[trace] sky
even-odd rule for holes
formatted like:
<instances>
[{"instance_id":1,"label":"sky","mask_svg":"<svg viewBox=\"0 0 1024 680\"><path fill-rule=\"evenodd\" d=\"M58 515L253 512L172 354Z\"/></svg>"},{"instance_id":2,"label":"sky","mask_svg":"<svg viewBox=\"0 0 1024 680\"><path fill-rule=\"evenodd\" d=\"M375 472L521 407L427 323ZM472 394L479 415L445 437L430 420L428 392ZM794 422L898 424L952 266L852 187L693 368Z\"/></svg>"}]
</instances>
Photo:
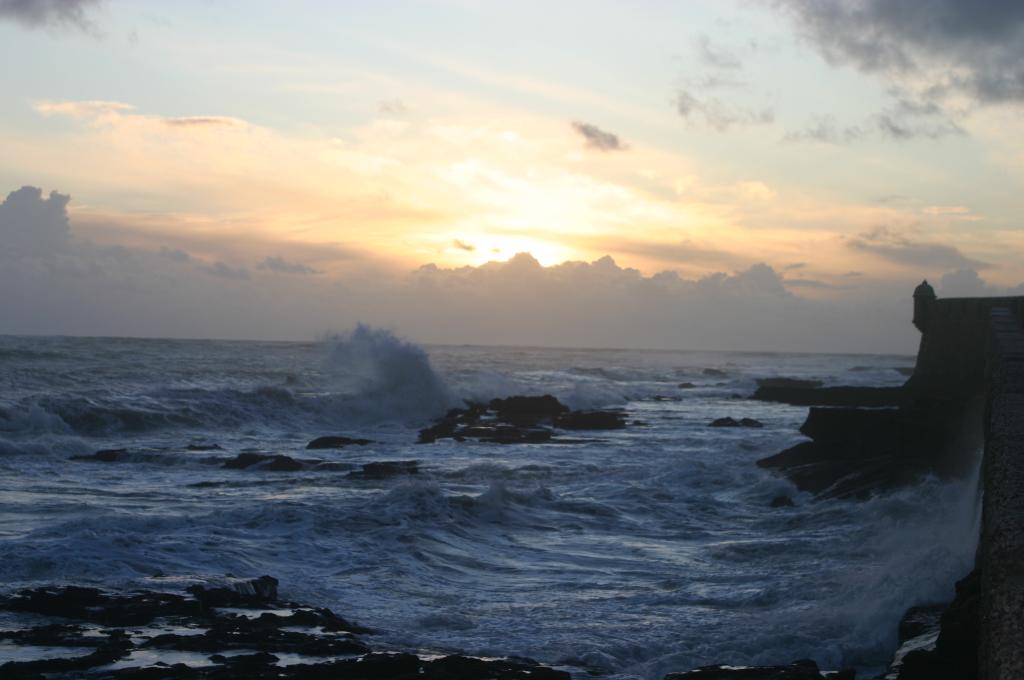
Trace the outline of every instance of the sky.
<instances>
[{"instance_id":1,"label":"sky","mask_svg":"<svg viewBox=\"0 0 1024 680\"><path fill-rule=\"evenodd\" d=\"M1020 217L1024 212L1024 6L1016 0L781 0L486 2L454 0L356 2L231 0L0 0L0 209L0 333L310 339L366 321L423 342L768 351L914 352L919 338L910 323L910 292L925 277L943 296L1024 294Z\"/></svg>"}]
</instances>

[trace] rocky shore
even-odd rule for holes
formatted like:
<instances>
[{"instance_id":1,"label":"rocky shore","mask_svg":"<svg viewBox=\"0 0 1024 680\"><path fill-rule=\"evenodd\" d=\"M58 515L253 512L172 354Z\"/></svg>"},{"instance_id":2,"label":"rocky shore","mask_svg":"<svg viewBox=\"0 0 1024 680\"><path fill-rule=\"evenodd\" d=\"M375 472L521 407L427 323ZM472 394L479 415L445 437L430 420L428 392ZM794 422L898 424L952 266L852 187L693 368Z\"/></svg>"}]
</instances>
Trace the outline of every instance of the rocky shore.
<instances>
[{"instance_id":1,"label":"rocky shore","mask_svg":"<svg viewBox=\"0 0 1024 680\"><path fill-rule=\"evenodd\" d=\"M522 658L486 659L457 655L441 655L373 650L364 638L373 632L326 609L280 600L276 578L266 576L214 586L197 584L182 592L144 591L114 593L94 588L69 586L28 589L0 599L6 629L0 629L0 643L10 661L0 664L0 677L11 680L74 677L115 680L312 678L363 679L568 680L570 674ZM12 621L22 625L10 629Z\"/></svg>"}]
</instances>

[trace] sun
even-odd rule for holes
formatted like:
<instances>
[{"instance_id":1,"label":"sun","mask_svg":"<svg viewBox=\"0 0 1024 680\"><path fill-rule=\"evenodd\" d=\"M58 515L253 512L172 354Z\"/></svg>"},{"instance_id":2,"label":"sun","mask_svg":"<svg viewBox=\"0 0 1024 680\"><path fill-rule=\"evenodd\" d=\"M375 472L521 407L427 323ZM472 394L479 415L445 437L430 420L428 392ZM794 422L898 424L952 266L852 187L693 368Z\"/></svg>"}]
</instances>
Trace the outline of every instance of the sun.
<instances>
[{"instance_id":1,"label":"sun","mask_svg":"<svg viewBox=\"0 0 1024 680\"><path fill-rule=\"evenodd\" d=\"M478 266L490 261L505 261L519 253L530 253L543 267L552 266L579 256L573 249L557 243L534 237L510 235L477 234L471 235L462 234L451 238L451 246L446 253L454 262Z\"/></svg>"}]
</instances>

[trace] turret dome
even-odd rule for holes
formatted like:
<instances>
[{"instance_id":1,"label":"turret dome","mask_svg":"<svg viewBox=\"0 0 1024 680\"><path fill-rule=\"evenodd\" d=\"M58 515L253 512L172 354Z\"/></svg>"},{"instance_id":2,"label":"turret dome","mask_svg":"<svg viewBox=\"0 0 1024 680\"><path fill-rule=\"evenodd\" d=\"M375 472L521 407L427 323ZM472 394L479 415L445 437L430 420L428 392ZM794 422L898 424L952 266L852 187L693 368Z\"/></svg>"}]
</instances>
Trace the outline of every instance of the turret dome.
<instances>
[{"instance_id":1,"label":"turret dome","mask_svg":"<svg viewBox=\"0 0 1024 680\"><path fill-rule=\"evenodd\" d=\"M935 298L936 296L933 287L924 279L921 284L916 287L913 294L913 297L924 297Z\"/></svg>"}]
</instances>

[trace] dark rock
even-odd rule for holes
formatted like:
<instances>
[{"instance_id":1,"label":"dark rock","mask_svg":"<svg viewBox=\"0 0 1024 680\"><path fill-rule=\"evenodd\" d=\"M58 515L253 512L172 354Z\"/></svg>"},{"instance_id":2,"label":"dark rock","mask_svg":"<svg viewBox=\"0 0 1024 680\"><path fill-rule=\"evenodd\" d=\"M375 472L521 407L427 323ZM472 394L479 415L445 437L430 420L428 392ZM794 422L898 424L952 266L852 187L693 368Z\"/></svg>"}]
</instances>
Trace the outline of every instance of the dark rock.
<instances>
[{"instance_id":1,"label":"dark rock","mask_svg":"<svg viewBox=\"0 0 1024 680\"><path fill-rule=\"evenodd\" d=\"M712 427L735 427L756 428L760 428L764 427L763 423L754 419L748 418L744 418L737 420L731 417L722 417L714 420L708 425Z\"/></svg>"},{"instance_id":2,"label":"dark rock","mask_svg":"<svg viewBox=\"0 0 1024 680\"><path fill-rule=\"evenodd\" d=\"M935 632L939 628L941 614L946 609L945 605L934 605L932 606L922 606L909 608L900 621L898 631L898 639L901 644L926 634Z\"/></svg>"},{"instance_id":3,"label":"dark rock","mask_svg":"<svg viewBox=\"0 0 1024 680\"><path fill-rule=\"evenodd\" d=\"M209 653L237 650L253 650L266 653L292 653L313 656L330 656L367 653L371 650L363 643L351 637L339 636L325 636L309 633L253 626L243 616L234 619L218 620L202 634L189 634L167 633L156 635L141 645L146 648Z\"/></svg>"},{"instance_id":4,"label":"dark rock","mask_svg":"<svg viewBox=\"0 0 1024 680\"><path fill-rule=\"evenodd\" d=\"M504 399L493 399L488 405L468 403L466 409L452 409L431 426L420 431L418 441L422 443L431 443L444 437L460 441L471 439L483 442L505 444L542 443L553 440L553 434L549 427L578 430L617 429L625 427L625 418L622 413L614 411L571 411L551 395L537 396L515 396Z\"/></svg>"},{"instance_id":5,"label":"dark rock","mask_svg":"<svg viewBox=\"0 0 1024 680\"><path fill-rule=\"evenodd\" d=\"M229 469L245 469L256 466L263 470L287 472L303 470L304 464L286 455L275 455L252 453L239 453L234 459L226 460L222 467Z\"/></svg>"},{"instance_id":6,"label":"dark rock","mask_svg":"<svg viewBox=\"0 0 1024 680\"><path fill-rule=\"evenodd\" d=\"M787 507L792 507L795 505L793 501L789 496L780 494L772 499L770 503L770 507L774 508Z\"/></svg>"},{"instance_id":7,"label":"dark rock","mask_svg":"<svg viewBox=\"0 0 1024 680\"><path fill-rule=\"evenodd\" d=\"M981 602L980 574L976 569L956 584L956 595L953 601L944 611L940 620L940 631L934 650L920 650L909 653L904 657L899 676L900 680L972 680L978 679L978 664L977 653L980 642Z\"/></svg>"},{"instance_id":8,"label":"dark rock","mask_svg":"<svg viewBox=\"0 0 1024 680\"><path fill-rule=\"evenodd\" d=\"M780 453L758 461L758 466L780 470L801 489L823 497L864 498L874 493L910 484L931 473L946 477L964 473L963 457L952 458L943 452L952 452L962 445L952 443L963 441L959 430L962 419L949 410L919 408L885 409L825 408L812 407L800 431L814 440L800 443Z\"/></svg>"},{"instance_id":9,"label":"dark rock","mask_svg":"<svg viewBox=\"0 0 1024 680\"><path fill-rule=\"evenodd\" d=\"M109 462L115 462L119 460L123 454L127 453L127 449L107 449L96 451L93 455L77 456L71 456L69 460L86 461Z\"/></svg>"},{"instance_id":10,"label":"dark rock","mask_svg":"<svg viewBox=\"0 0 1024 680\"><path fill-rule=\"evenodd\" d=\"M190 586L187 590L204 608L215 607L229 607L244 608L261 607L276 601L278 596L278 579L268 575L264 575L254 579L243 579L233 582L228 586L209 587L201 585Z\"/></svg>"},{"instance_id":11,"label":"dark rock","mask_svg":"<svg viewBox=\"0 0 1024 680\"><path fill-rule=\"evenodd\" d=\"M28 590L0 599L0 609L75 617L109 626L130 627L99 631L76 624L51 624L18 631L0 631L0 639L10 644L85 648L83 655L0 664L0 677L41 679L48 676L136 680L198 679L209 680L331 679L372 680L569 680L570 675L521 658L475 658L458 655L422 658L403 653L375 654L353 633L372 632L354 625L326 609L312 609L277 601L277 580L264 575L256 579L236 581L226 586L189 588L192 598L170 593L140 592L116 596L96 589L74 587ZM206 653L214 665L170 665L159 657L167 650ZM310 657L308 662L278 666L282 654ZM116 668L101 668L128 657L135 650L144 650L133 667L130 659ZM235 608L262 609L274 608L249 617L229 610ZM281 608L290 608L291 614L280 615Z\"/></svg>"},{"instance_id":12,"label":"dark rock","mask_svg":"<svg viewBox=\"0 0 1024 680\"><path fill-rule=\"evenodd\" d=\"M322 436L311 441L307 444L306 449L334 449L352 445L364 446L373 443L372 440L357 438L351 438L343 436Z\"/></svg>"},{"instance_id":13,"label":"dark rock","mask_svg":"<svg viewBox=\"0 0 1024 680\"><path fill-rule=\"evenodd\" d=\"M724 665L706 666L685 672L669 674L665 676L665 680L824 680L828 677L832 680L846 680L840 675L824 676L814 661L808 659L794 662L785 666L772 666L744 667ZM847 671L843 671L849 680L853 680L854 676Z\"/></svg>"},{"instance_id":14,"label":"dark rock","mask_svg":"<svg viewBox=\"0 0 1024 680\"><path fill-rule=\"evenodd\" d=\"M702 374L709 377L713 377L722 378L727 377L728 373L720 369L710 368L705 368L702 372Z\"/></svg>"},{"instance_id":15,"label":"dark rock","mask_svg":"<svg viewBox=\"0 0 1024 680\"><path fill-rule=\"evenodd\" d=\"M626 425L625 420L621 412L607 411L573 411L563 414L556 420L555 425L561 429L580 430L623 429Z\"/></svg>"},{"instance_id":16,"label":"dark rock","mask_svg":"<svg viewBox=\"0 0 1024 680\"><path fill-rule=\"evenodd\" d=\"M107 626L126 626L143 625L162 615L184 615L194 613L196 609L195 603L178 594L147 592L121 596L111 595L96 588L67 586L60 588L40 588L20 591L15 595L0 599L0 610L23 612L88 621Z\"/></svg>"},{"instance_id":17,"label":"dark rock","mask_svg":"<svg viewBox=\"0 0 1024 680\"><path fill-rule=\"evenodd\" d=\"M457 655L452 655L424 663L421 677L430 680L571 680L568 673L517 660L503 659L482 659Z\"/></svg>"},{"instance_id":18,"label":"dark rock","mask_svg":"<svg viewBox=\"0 0 1024 680\"><path fill-rule=\"evenodd\" d=\"M403 475L412 475L418 473L418 461L414 460L407 460L405 461L389 461L373 462L362 465L362 469L358 471L353 471L348 474L348 478L380 480Z\"/></svg>"},{"instance_id":19,"label":"dark rock","mask_svg":"<svg viewBox=\"0 0 1024 680\"><path fill-rule=\"evenodd\" d=\"M10 661L0 665L0 677L13 679L18 678L44 678L43 674L66 673L85 670L114 663L129 654L133 645L127 634L122 631L114 631L96 648L90 654L74 657L61 657L28 661Z\"/></svg>"},{"instance_id":20,"label":"dark rock","mask_svg":"<svg viewBox=\"0 0 1024 680\"><path fill-rule=\"evenodd\" d=\"M822 381L810 379L798 379L785 377L758 378L756 382L759 388L801 389L813 389L822 387L824 383Z\"/></svg>"},{"instance_id":21,"label":"dark rock","mask_svg":"<svg viewBox=\"0 0 1024 680\"><path fill-rule=\"evenodd\" d=\"M901 387L873 387L851 386L819 387L793 387L770 385L760 385L751 398L755 400L784 403L797 406L877 407L886 407L901 406L909 403L909 394Z\"/></svg>"},{"instance_id":22,"label":"dark rock","mask_svg":"<svg viewBox=\"0 0 1024 680\"><path fill-rule=\"evenodd\" d=\"M514 396L503 399L494 399L489 404L489 408L496 412L498 418L517 425L532 425L544 420L553 420L570 410L552 395L543 395L541 396Z\"/></svg>"}]
</instances>

